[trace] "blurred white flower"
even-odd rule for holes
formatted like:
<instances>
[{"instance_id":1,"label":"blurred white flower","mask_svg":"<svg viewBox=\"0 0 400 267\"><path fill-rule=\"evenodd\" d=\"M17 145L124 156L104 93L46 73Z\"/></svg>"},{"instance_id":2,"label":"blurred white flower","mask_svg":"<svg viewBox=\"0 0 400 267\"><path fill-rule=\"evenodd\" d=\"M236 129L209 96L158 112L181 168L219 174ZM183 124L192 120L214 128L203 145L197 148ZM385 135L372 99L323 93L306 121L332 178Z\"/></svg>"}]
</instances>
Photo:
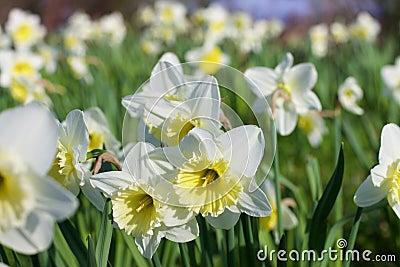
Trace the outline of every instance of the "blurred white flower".
<instances>
[{"instance_id":1,"label":"blurred white flower","mask_svg":"<svg viewBox=\"0 0 400 267\"><path fill-rule=\"evenodd\" d=\"M65 32L69 33L69 34L74 36L79 39L84 41L91 40L93 37L93 23L89 15L81 11L78 11L74 13L68 18L67 25Z\"/></svg>"},{"instance_id":2,"label":"blurred white flower","mask_svg":"<svg viewBox=\"0 0 400 267\"><path fill-rule=\"evenodd\" d=\"M160 0L162 1L157 1L156 0L154 9L155 11L155 19L160 21L155 22L164 25L171 25L176 27L180 27L181 25L185 23L187 10L185 5L179 2L175 1L166 1Z\"/></svg>"},{"instance_id":3,"label":"blurred white flower","mask_svg":"<svg viewBox=\"0 0 400 267\"><path fill-rule=\"evenodd\" d=\"M381 27L379 22L375 19L367 12L362 12L360 13L359 13L355 22L349 26L349 33L351 37L362 40L367 41L375 41L377 37L381 30Z\"/></svg>"},{"instance_id":4,"label":"blurred white flower","mask_svg":"<svg viewBox=\"0 0 400 267\"><path fill-rule=\"evenodd\" d=\"M299 115L299 127L307 136L309 142L312 147L317 147L321 144L323 137L324 134L328 133L328 130L323 119L319 113L311 111L309 111L309 112L305 114Z\"/></svg>"},{"instance_id":5,"label":"blurred white flower","mask_svg":"<svg viewBox=\"0 0 400 267\"><path fill-rule=\"evenodd\" d=\"M72 30L68 29L63 32L63 42L64 46L68 53L73 55L80 56L84 56L86 53L86 45L83 39Z\"/></svg>"},{"instance_id":6,"label":"blurred white flower","mask_svg":"<svg viewBox=\"0 0 400 267\"><path fill-rule=\"evenodd\" d=\"M363 96L363 91L359 85L358 84L356 79L352 77L348 77L344 82L339 88L338 93L338 97L341 105L347 110L357 115L361 115L364 114L364 110L360 107L358 106L357 101L361 100Z\"/></svg>"},{"instance_id":7,"label":"blurred white flower","mask_svg":"<svg viewBox=\"0 0 400 267\"><path fill-rule=\"evenodd\" d=\"M282 34L282 33L284 29L284 24L281 20L277 19L270 19L268 20L261 20L255 23L255 28L259 27L261 28L266 27L266 38L268 39L272 39L277 37ZM266 24L263 26L261 25Z\"/></svg>"},{"instance_id":8,"label":"blurred white flower","mask_svg":"<svg viewBox=\"0 0 400 267\"><path fill-rule=\"evenodd\" d=\"M0 26L0 49L5 49L10 47L11 43L11 41L8 35L3 32L3 29L1 25Z\"/></svg>"},{"instance_id":9,"label":"blurred white flower","mask_svg":"<svg viewBox=\"0 0 400 267\"><path fill-rule=\"evenodd\" d=\"M298 118L298 114L304 114L311 110L321 110L321 104L317 96L312 90L317 80L317 73L313 64L309 63L303 63L293 66L293 56L288 52L282 61L273 69L262 67L254 67L246 70L245 75L257 88L251 87L259 99L254 104L254 110L259 109L258 104L262 102L266 96L271 105L277 131L282 135L288 135L293 132L297 124Z\"/></svg>"},{"instance_id":10,"label":"blurred white flower","mask_svg":"<svg viewBox=\"0 0 400 267\"><path fill-rule=\"evenodd\" d=\"M122 14L119 12L113 12L113 13L106 15L102 16L99 20L98 22L101 29L103 35L102 39L111 45L117 45L121 43L124 39L126 35L126 28Z\"/></svg>"},{"instance_id":11,"label":"blurred white flower","mask_svg":"<svg viewBox=\"0 0 400 267\"><path fill-rule=\"evenodd\" d=\"M397 57L394 65L386 65L382 67L381 72L381 76L382 78L386 88L390 91L397 103L400 104L400 57Z\"/></svg>"},{"instance_id":12,"label":"blurred white flower","mask_svg":"<svg viewBox=\"0 0 400 267\"><path fill-rule=\"evenodd\" d=\"M48 106L52 105L51 99L47 95L44 88L42 83L40 79L26 77L22 76L17 76L13 78L13 79L9 88L12 96L14 99L23 104L25 104L33 101L37 101L45 104Z\"/></svg>"},{"instance_id":13,"label":"blurred white flower","mask_svg":"<svg viewBox=\"0 0 400 267\"><path fill-rule=\"evenodd\" d=\"M381 146L379 152L379 164L370 170L370 174L357 190L354 197L354 202L360 207L366 207L374 205L386 197L387 197L388 202L399 219L400 219L400 198L399 191L400 183L400 151L398 148L400 144L400 128L394 124L388 124L383 127L381 137Z\"/></svg>"},{"instance_id":14,"label":"blurred white flower","mask_svg":"<svg viewBox=\"0 0 400 267\"><path fill-rule=\"evenodd\" d=\"M59 123L60 136L58 142L58 151L48 175L52 177L60 184L72 192L76 197L79 193L81 188L83 192L88 199L97 209L101 210L103 209L104 201L100 193L92 187L89 181L89 178L91 174L89 170L85 165L86 159L86 154L88 150L89 139L89 135L83 116L83 112L79 110L74 110L69 112L65 121L61 124Z\"/></svg>"},{"instance_id":15,"label":"blurred white flower","mask_svg":"<svg viewBox=\"0 0 400 267\"><path fill-rule=\"evenodd\" d=\"M309 31L309 34L311 42L311 50L313 55L319 57L325 57L328 51L329 32L326 24L319 24L311 27Z\"/></svg>"},{"instance_id":16,"label":"blurred white flower","mask_svg":"<svg viewBox=\"0 0 400 267\"><path fill-rule=\"evenodd\" d=\"M93 81L93 77L90 72L89 69L85 56L69 56L67 59L67 63L68 63L76 79L81 79L85 81L86 83L91 84Z\"/></svg>"},{"instance_id":17,"label":"blurred white flower","mask_svg":"<svg viewBox=\"0 0 400 267\"><path fill-rule=\"evenodd\" d=\"M28 49L42 41L46 33L45 27L40 24L40 16L36 15L18 8L13 8L9 13L9 15L5 25L6 32L10 35L14 45L18 49Z\"/></svg>"},{"instance_id":18,"label":"blurred white flower","mask_svg":"<svg viewBox=\"0 0 400 267\"><path fill-rule=\"evenodd\" d=\"M61 221L74 214L78 206L76 198L69 192L62 188L46 175L56 152L58 133L56 120L47 108L36 103L32 103L25 106L7 110L0 114L0 125L8 125L0 129L0 210L2 211L0 221L0 243L20 253L32 255L48 249L52 241L55 221Z\"/></svg>"},{"instance_id":19,"label":"blurred white flower","mask_svg":"<svg viewBox=\"0 0 400 267\"><path fill-rule=\"evenodd\" d=\"M186 61L199 61L199 69L204 73L212 75L216 73L221 67L220 63L221 64L229 64L230 60L229 56L222 51L220 47L211 43L206 43L201 47L195 48L190 50L186 52L185 57Z\"/></svg>"},{"instance_id":20,"label":"blurred white flower","mask_svg":"<svg viewBox=\"0 0 400 267\"><path fill-rule=\"evenodd\" d=\"M57 60L58 54L57 50L53 47L43 43L37 46L38 54L42 57L44 65L44 69L48 74L52 74L56 71L57 67Z\"/></svg>"},{"instance_id":21,"label":"blurred white flower","mask_svg":"<svg viewBox=\"0 0 400 267\"><path fill-rule=\"evenodd\" d=\"M139 18L139 22L144 25L147 26L151 24L155 19L155 12L152 6L148 5L146 5L138 9Z\"/></svg>"},{"instance_id":22,"label":"blurred white flower","mask_svg":"<svg viewBox=\"0 0 400 267\"><path fill-rule=\"evenodd\" d=\"M269 216L260 218L259 222L262 228L268 231L274 231L275 239L276 243L280 242L279 241L279 236L277 230L278 229L277 222L277 215L276 194L274 185L269 178L262 183L260 187L265 193L271 205L272 212ZM298 224L298 220L295 214L291 211L290 207L294 207L295 203L293 199L289 198L286 198L281 200L280 206L281 208L282 222L282 226L284 230L289 230L295 228Z\"/></svg>"},{"instance_id":23,"label":"blurred white flower","mask_svg":"<svg viewBox=\"0 0 400 267\"><path fill-rule=\"evenodd\" d=\"M207 130L195 128L188 133L176 147L159 148L148 155L158 173L164 177L169 178L174 185L175 196L171 194L168 196L171 204L182 206L202 215L213 227L228 229L232 228L238 220L241 212L256 217L268 216L271 212L271 208L263 191L258 188L254 192L249 192L249 185L259 166L264 150L264 138L261 129L252 125L246 125L231 130L222 134L217 137Z\"/></svg>"},{"instance_id":24,"label":"blurred white flower","mask_svg":"<svg viewBox=\"0 0 400 267\"><path fill-rule=\"evenodd\" d=\"M151 172L151 166L147 154L155 150L155 148L149 144L143 143L137 143L129 152L125 160L121 171L104 172L91 177L91 184L102 191L106 196L111 198L113 209L113 218L120 229L124 229L126 233L135 237L135 242L141 254L147 258L151 258L159 245L162 238L165 238L174 242L187 242L195 239L199 233L198 225L194 217L194 213L185 208L169 205L159 200L160 191L151 190L161 183L164 185L163 178ZM167 192L166 190L170 189L169 193L173 193L171 186L164 187L161 192Z\"/></svg>"},{"instance_id":25,"label":"blurred white flower","mask_svg":"<svg viewBox=\"0 0 400 267\"><path fill-rule=\"evenodd\" d=\"M150 38L144 38L142 39L141 39L139 44L140 46L141 51L147 55L156 55L161 52L162 46L161 48L161 44L157 41Z\"/></svg>"},{"instance_id":26,"label":"blurred white flower","mask_svg":"<svg viewBox=\"0 0 400 267\"><path fill-rule=\"evenodd\" d=\"M339 22L335 22L330 25L330 30L332 37L333 41L337 43L343 43L347 42L349 37L349 33L347 28L346 25L343 24Z\"/></svg>"},{"instance_id":27,"label":"blurred white flower","mask_svg":"<svg viewBox=\"0 0 400 267\"><path fill-rule=\"evenodd\" d=\"M121 144L114 136L109 129L109 125L105 116L103 112L98 107L94 107L88 109L83 112L84 118L89 134L89 138L88 151L95 149L103 149L103 145L105 146L106 150L110 151L115 154L117 154L121 145Z\"/></svg>"}]
</instances>

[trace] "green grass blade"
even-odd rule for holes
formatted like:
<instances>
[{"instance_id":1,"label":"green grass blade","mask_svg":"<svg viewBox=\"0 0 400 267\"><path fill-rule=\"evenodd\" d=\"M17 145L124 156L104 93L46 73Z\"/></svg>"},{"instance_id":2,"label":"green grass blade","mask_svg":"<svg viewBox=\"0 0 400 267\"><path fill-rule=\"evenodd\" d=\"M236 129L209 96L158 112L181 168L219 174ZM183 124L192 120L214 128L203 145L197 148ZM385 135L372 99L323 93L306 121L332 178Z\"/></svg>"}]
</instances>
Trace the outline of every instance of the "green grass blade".
<instances>
[{"instance_id":1,"label":"green grass blade","mask_svg":"<svg viewBox=\"0 0 400 267\"><path fill-rule=\"evenodd\" d=\"M73 252L81 266L86 266L88 265L87 258L87 249L83 242L82 241L80 236L77 230L72 224L69 220L65 220L65 221L58 223L58 225L62 233L72 252Z\"/></svg>"},{"instance_id":2,"label":"green grass blade","mask_svg":"<svg viewBox=\"0 0 400 267\"><path fill-rule=\"evenodd\" d=\"M110 249L111 242L113 229L113 225L111 220L109 220L109 216L111 212L111 206L110 201L106 201L104 207L102 219L102 223L98 234L98 240L96 246L96 251L95 253L97 262L100 267L106 267L107 265L108 257Z\"/></svg>"}]
</instances>

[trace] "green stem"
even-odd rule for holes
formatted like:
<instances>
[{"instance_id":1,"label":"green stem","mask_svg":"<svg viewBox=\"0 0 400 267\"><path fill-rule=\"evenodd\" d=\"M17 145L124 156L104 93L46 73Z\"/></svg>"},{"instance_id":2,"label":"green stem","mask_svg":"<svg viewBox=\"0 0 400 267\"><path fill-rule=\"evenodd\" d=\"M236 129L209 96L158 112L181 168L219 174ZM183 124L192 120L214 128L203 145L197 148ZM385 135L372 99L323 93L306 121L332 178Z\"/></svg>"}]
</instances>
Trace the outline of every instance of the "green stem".
<instances>
[{"instance_id":1,"label":"green stem","mask_svg":"<svg viewBox=\"0 0 400 267\"><path fill-rule=\"evenodd\" d=\"M275 152L274 165L274 176L275 180L274 187L275 185L276 202L277 222L277 226L279 238L281 238L281 237L283 233L282 221L281 206L281 199L280 180L279 157L278 146L277 144Z\"/></svg>"},{"instance_id":2,"label":"green stem","mask_svg":"<svg viewBox=\"0 0 400 267\"><path fill-rule=\"evenodd\" d=\"M160 259L157 253L156 251L152 258L153 265L156 267L162 267Z\"/></svg>"},{"instance_id":3,"label":"green stem","mask_svg":"<svg viewBox=\"0 0 400 267\"><path fill-rule=\"evenodd\" d=\"M358 232L359 226L361 220L361 216L364 208L358 207L354 220L353 226L352 226L348 242L345 253L347 251L353 250ZM349 267L351 262L349 261L351 260L346 260L343 266L345 267Z\"/></svg>"},{"instance_id":4,"label":"green stem","mask_svg":"<svg viewBox=\"0 0 400 267\"><path fill-rule=\"evenodd\" d=\"M252 256L255 255L254 250L254 242L251 224L249 215L243 214L242 214L240 218L242 224L244 237L245 239L246 246L246 250L248 255L248 265L250 266L254 266L255 264L254 259L255 261L255 257Z\"/></svg>"},{"instance_id":5,"label":"green stem","mask_svg":"<svg viewBox=\"0 0 400 267\"><path fill-rule=\"evenodd\" d=\"M178 243L181 257L182 263L184 267L190 267L190 263L188 255L186 252L185 247L187 246L183 243Z\"/></svg>"},{"instance_id":6,"label":"green stem","mask_svg":"<svg viewBox=\"0 0 400 267\"><path fill-rule=\"evenodd\" d=\"M232 229L227 230L227 258L228 266L233 267L235 266L235 243L234 228L230 228Z\"/></svg>"},{"instance_id":7,"label":"green stem","mask_svg":"<svg viewBox=\"0 0 400 267\"><path fill-rule=\"evenodd\" d=\"M203 217L199 216L196 216L198 222L200 230L200 237L202 260L202 266L213 266L212 258L212 254L210 250L209 243L210 245L209 235L209 231L207 223Z\"/></svg>"}]
</instances>

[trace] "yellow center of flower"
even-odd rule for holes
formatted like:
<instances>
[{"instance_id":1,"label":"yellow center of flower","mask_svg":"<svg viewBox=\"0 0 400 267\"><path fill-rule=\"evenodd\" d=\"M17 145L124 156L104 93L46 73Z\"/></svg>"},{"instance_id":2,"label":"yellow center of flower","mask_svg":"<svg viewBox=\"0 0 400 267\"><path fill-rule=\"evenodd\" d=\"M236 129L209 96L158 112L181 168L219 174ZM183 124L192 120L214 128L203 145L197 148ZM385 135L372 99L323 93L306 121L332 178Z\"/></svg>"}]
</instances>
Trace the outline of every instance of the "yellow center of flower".
<instances>
[{"instance_id":1,"label":"yellow center of flower","mask_svg":"<svg viewBox=\"0 0 400 267\"><path fill-rule=\"evenodd\" d=\"M218 22L214 22L210 24L210 27L209 27L212 32L219 32L223 30L225 26L225 22L221 21L216 21Z\"/></svg>"},{"instance_id":2,"label":"yellow center of flower","mask_svg":"<svg viewBox=\"0 0 400 267\"><path fill-rule=\"evenodd\" d=\"M68 188L74 183L73 178L71 174L75 171L75 165L74 167L75 157L73 151L69 148L65 147L60 141L58 147L58 152L56 156L55 160L48 174L56 180L60 184Z\"/></svg>"},{"instance_id":3,"label":"yellow center of flower","mask_svg":"<svg viewBox=\"0 0 400 267\"><path fill-rule=\"evenodd\" d=\"M89 132L89 142L88 151L90 151L94 149L101 149L103 148L104 140L104 136L102 133L94 132Z\"/></svg>"},{"instance_id":4,"label":"yellow center of flower","mask_svg":"<svg viewBox=\"0 0 400 267\"><path fill-rule=\"evenodd\" d=\"M400 159L399 159L390 164L387 171L387 176L391 185L388 196L387 197L389 204L392 206L396 204L400 201Z\"/></svg>"},{"instance_id":5,"label":"yellow center of flower","mask_svg":"<svg viewBox=\"0 0 400 267\"><path fill-rule=\"evenodd\" d=\"M214 217L216 217L222 213L226 207L236 205L239 197L243 189L236 176L229 174L228 171L229 163L221 159L217 160L206 168L199 170L197 170L204 166L207 160L203 157L190 159L190 161L179 169L177 176L174 182L178 187L177 192L180 195L184 205L190 209L205 216L209 214Z\"/></svg>"},{"instance_id":6,"label":"yellow center of flower","mask_svg":"<svg viewBox=\"0 0 400 267\"><path fill-rule=\"evenodd\" d=\"M16 79L12 79L10 90L12 97L16 100L21 103L25 103L27 99L29 91L25 84L24 84L20 82Z\"/></svg>"},{"instance_id":7,"label":"yellow center of flower","mask_svg":"<svg viewBox=\"0 0 400 267\"><path fill-rule=\"evenodd\" d=\"M15 43L22 43L26 42L32 37L34 30L32 26L28 24L22 24L12 35L13 39Z\"/></svg>"},{"instance_id":8,"label":"yellow center of flower","mask_svg":"<svg viewBox=\"0 0 400 267\"><path fill-rule=\"evenodd\" d=\"M344 93L347 98L349 98L353 97L353 93L351 89L349 88L345 88Z\"/></svg>"},{"instance_id":9,"label":"yellow center of flower","mask_svg":"<svg viewBox=\"0 0 400 267\"><path fill-rule=\"evenodd\" d=\"M304 133L308 134L312 132L313 131L315 127L315 123L313 119L309 116L299 116L299 126L304 132Z\"/></svg>"},{"instance_id":10,"label":"yellow center of flower","mask_svg":"<svg viewBox=\"0 0 400 267\"><path fill-rule=\"evenodd\" d=\"M199 66L202 71L208 74L214 74L219 70L220 66L219 64L214 64L217 63L221 63L222 61L223 55L222 50L217 46L215 46L205 54L204 53L203 57L199 60L202 61Z\"/></svg>"},{"instance_id":11,"label":"yellow center of flower","mask_svg":"<svg viewBox=\"0 0 400 267\"><path fill-rule=\"evenodd\" d=\"M174 13L172 8L171 7L168 7L164 8L161 12L162 20L167 23L169 23L173 21L174 17Z\"/></svg>"},{"instance_id":12,"label":"yellow center of flower","mask_svg":"<svg viewBox=\"0 0 400 267\"><path fill-rule=\"evenodd\" d=\"M29 188L30 186L31 177L27 176L32 173L24 169L20 162L11 162L7 157L8 155L3 155L0 159L0 229L0 233L5 232L12 228L24 225L27 216L33 206L34 196L32 193L32 188Z\"/></svg>"},{"instance_id":13,"label":"yellow center of flower","mask_svg":"<svg viewBox=\"0 0 400 267\"><path fill-rule=\"evenodd\" d=\"M16 75L20 75L27 76L27 77L32 76L36 73L35 69L30 63L25 61L22 61L15 64L12 70L12 74Z\"/></svg>"},{"instance_id":14,"label":"yellow center of flower","mask_svg":"<svg viewBox=\"0 0 400 267\"><path fill-rule=\"evenodd\" d=\"M271 204L272 211L270 215L269 216L260 218L259 222L260 224L265 230L270 231L276 228L277 224L277 214L275 206L274 206Z\"/></svg>"},{"instance_id":15,"label":"yellow center of flower","mask_svg":"<svg viewBox=\"0 0 400 267\"><path fill-rule=\"evenodd\" d=\"M65 47L70 50L74 49L79 43L79 41L77 37L73 35L70 34L70 35L65 36L64 43Z\"/></svg>"},{"instance_id":16,"label":"yellow center of flower","mask_svg":"<svg viewBox=\"0 0 400 267\"><path fill-rule=\"evenodd\" d=\"M120 228L125 230L127 234L131 234L136 237L137 236L149 235L152 234L152 229L159 225L160 219L160 215L157 211L156 207L159 203L139 187L135 185L132 185L124 189L123 189L116 194L110 197L113 205L113 218Z\"/></svg>"},{"instance_id":17,"label":"yellow center of flower","mask_svg":"<svg viewBox=\"0 0 400 267\"><path fill-rule=\"evenodd\" d=\"M277 88L279 90L281 90L288 94L290 96L292 91L291 90L288 86L288 85L282 82L280 83L278 83Z\"/></svg>"},{"instance_id":18,"label":"yellow center of flower","mask_svg":"<svg viewBox=\"0 0 400 267\"><path fill-rule=\"evenodd\" d=\"M177 146L182 139L187 135L189 131L196 127L200 127L201 126L199 121L195 119L189 119L185 116L180 113L178 113L175 117L170 119L166 121L161 132L161 141L171 146Z\"/></svg>"}]
</instances>

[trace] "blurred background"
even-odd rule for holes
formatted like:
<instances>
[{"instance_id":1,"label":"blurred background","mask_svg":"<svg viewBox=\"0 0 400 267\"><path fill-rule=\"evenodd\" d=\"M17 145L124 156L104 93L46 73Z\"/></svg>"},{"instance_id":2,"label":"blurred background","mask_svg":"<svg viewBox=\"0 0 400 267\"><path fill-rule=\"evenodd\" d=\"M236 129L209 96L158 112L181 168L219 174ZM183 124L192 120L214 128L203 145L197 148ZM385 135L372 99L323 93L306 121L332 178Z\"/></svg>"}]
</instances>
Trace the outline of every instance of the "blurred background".
<instances>
[{"instance_id":1,"label":"blurred background","mask_svg":"<svg viewBox=\"0 0 400 267\"><path fill-rule=\"evenodd\" d=\"M369 11L374 17L378 18L383 25L382 29L385 31L399 31L400 5L400 1L396 0L249 0L245 1L237 0L180 0L188 7L189 12L194 10L199 7L204 7L216 1L232 12L239 10L249 12L255 18L278 18L283 20L291 31L307 30L309 25L321 22L329 23L333 21L335 17L340 17L345 20L350 17L354 18L355 14L361 11ZM53 29L64 23L69 16L76 10L82 10L96 18L113 11L117 10L123 13L126 19L131 19L132 15L141 7L155 2L143 0L142 1L120 0L108 1L90 0L0 0L0 23L6 21L9 10L14 7L18 7L29 10L41 16L43 20L43 24L48 28Z\"/></svg>"}]
</instances>

